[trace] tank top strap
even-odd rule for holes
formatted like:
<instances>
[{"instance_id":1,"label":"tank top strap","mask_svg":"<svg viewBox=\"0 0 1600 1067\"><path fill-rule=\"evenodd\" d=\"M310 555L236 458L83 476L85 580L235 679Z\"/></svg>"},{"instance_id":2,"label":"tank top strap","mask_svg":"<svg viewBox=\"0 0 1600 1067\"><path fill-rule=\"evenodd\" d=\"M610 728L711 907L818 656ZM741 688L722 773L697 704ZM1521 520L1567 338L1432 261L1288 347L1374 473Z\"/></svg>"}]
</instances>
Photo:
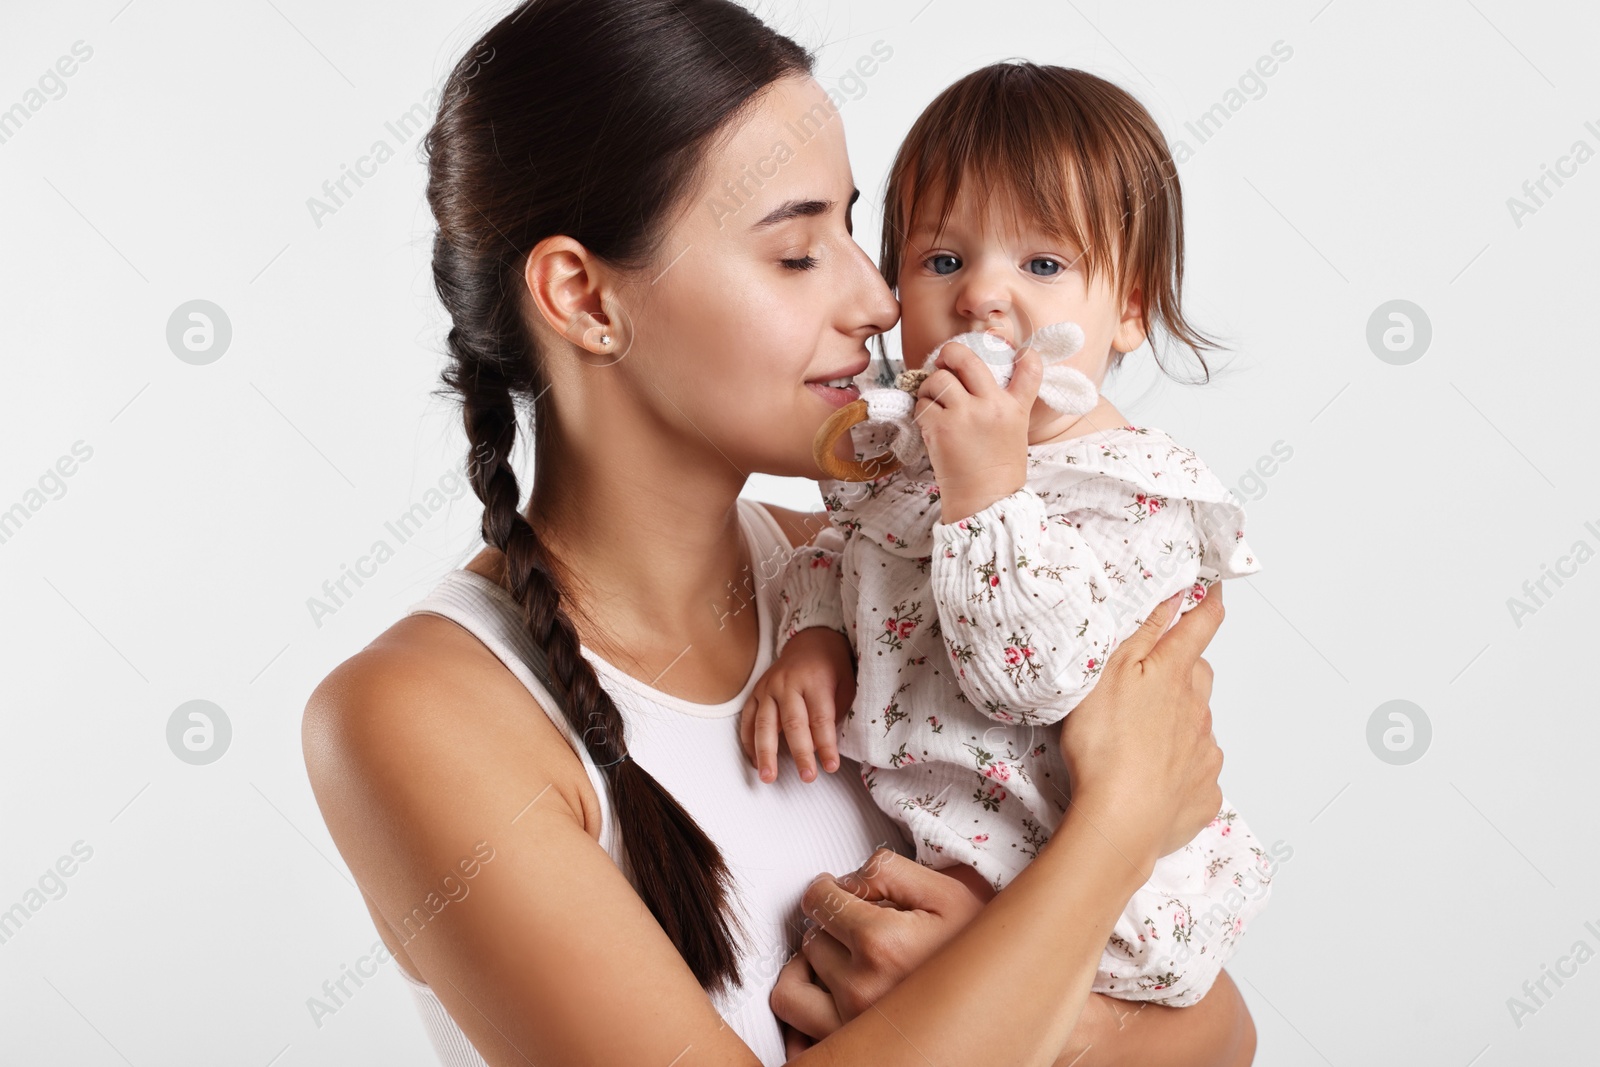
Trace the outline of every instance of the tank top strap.
<instances>
[{"instance_id":1,"label":"tank top strap","mask_svg":"<svg viewBox=\"0 0 1600 1067\"><path fill-rule=\"evenodd\" d=\"M540 678L546 673L545 654L522 623L520 606L501 585L473 571L458 568L445 574L425 598L411 605L405 614L430 613L452 620L482 642L528 690L580 760L600 803L602 821L599 842L626 873L629 869L618 839L612 799L606 782L576 730L568 722L553 694ZM742 497L736 501L759 582L775 581L791 548L787 534L763 504Z\"/></svg>"},{"instance_id":2,"label":"tank top strap","mask_svg":"<svg viewBox=\"0 0 1600 1067\"><path fill-rule=\"evenodd\" d=\"M780 570L783 561L793 550L788 536L776 519L763 503L742 496L737 502L747 521L746 527L750 534L753 554L761 573L768 573L775 564Z\"/></svg>"}]
</instances>

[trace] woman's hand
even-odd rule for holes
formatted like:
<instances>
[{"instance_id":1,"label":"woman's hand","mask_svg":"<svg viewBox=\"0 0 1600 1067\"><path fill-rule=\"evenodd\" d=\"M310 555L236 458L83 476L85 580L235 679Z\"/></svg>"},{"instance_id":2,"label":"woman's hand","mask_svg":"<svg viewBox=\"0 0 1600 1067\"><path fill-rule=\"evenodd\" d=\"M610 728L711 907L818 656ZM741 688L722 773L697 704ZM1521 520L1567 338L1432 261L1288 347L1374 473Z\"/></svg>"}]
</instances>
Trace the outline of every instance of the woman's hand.
<instances>
[{"instance_id":1,"label":"woman's hand","mask_svg":"<svg viewBox=\"0 0 1600 1067\"><path fill-rule=\"evenodd\" d=\"M1224 760L1213 734L1209 703L1213 674L1201 655L1223 619L1222 584L1216 584L1206 597L1167 631L1180 597L1163 602L1110 656L1094 689L1062 722L1061 752L1068 771L1073 807L1128 854L1129 860L1152 868L1156 859L1186 845L1220 811L1223 797L1217 780Z\"/></svg>"},{"instance_id":2,"label":"woman's hand","mask_svg":"<svg viewBox=\"0 0 1600 1067\"><path fill-rule=\"evenodd\" d=\"M783 967L769 1001L778 1018L814 1040L823 1037L867 1009L958 933L982 910L983 904L959 881L881 846L859 870L836 878L827 874L813 881L802 896L802 909L809 919L800 952Z\"/></svg>"},{"instance_id":3,"label":"woman's hand","mask_svg":"<svg viewBox=\"0 0 1600 1067\"><path fill-rule=\"evenodd\" d=\"M784 1026L786 1055L793 1056L871 1006L959 932L984 906L960 881L882 848L857 873L814 881L803 901L807 911L835 930L843 892L881 907L851 909L849 946L820 925L808 926L800 952L781 969L769 1003ZM1255 1048L1255 1030L1239 992L1224 970L1202 1002L1183 1009L1125 1001L1092 993L1058 1061L1078 1067L1112 1067L1132 1063L1145 1067L1249 1067Z\"/></svg>"}]
</instances>

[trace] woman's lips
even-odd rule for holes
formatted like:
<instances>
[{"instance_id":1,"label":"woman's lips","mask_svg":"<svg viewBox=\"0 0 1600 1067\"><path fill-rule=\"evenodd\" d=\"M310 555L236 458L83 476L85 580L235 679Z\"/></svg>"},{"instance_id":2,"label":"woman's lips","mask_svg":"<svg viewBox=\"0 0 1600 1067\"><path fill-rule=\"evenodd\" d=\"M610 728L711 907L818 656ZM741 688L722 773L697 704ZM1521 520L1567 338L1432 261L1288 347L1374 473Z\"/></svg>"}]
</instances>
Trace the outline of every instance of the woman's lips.
<instances>
[{"instance_id":1,"label":"woman's lips","mask_svg":"<svg viewBox=\"0 0 1600 1067\"><path fill-rule=\"evenodd\" d=\"M806 382L807 387L819 396L833 408L840 408L860 398L859 388L853 383L845 388L831 387L819 382Z\"/></svg>"}]
</instances>

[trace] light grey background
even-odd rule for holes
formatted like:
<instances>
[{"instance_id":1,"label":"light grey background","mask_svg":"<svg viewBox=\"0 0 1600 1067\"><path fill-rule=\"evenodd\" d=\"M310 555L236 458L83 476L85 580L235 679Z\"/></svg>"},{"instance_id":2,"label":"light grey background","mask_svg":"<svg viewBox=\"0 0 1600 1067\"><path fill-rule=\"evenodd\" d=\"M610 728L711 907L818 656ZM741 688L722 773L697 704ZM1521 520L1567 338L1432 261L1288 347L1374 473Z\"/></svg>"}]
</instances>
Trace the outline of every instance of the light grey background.
<instances>
[{"instance_id":1,"label":"light grey background","mask_svg":"<svg viewBox=\"0 0 1600 1067\"><path fill-rule=\"evenodd\" d=\"M1132 420L1172 431L1234 486L1281 442L1293 455L1244 493L1263 572L1228 588L1229 620L1210 651L1227 792L1260 838L1292 846L1267 910L1231 964L1260 1027L1260 1065L1591 1063L1600 962L1587 962L1518 1026L1506 1002L1581 941L1600 951L1593 789L1600 737L1592 677L1600 531L1590 416L1600 380L1592 354L1600 160L1588 160L1537 206L1521 190L1581 140L1600 150L1599 20L1592 5L1473 0L1174 3L785 0L759 10L820 54L820 80L852 97L842 110L858 185L857 235L875 256L885 167L908 124L938 89L976 66L1010 56L1085 67L1129 87L1192 153L1183 164L1191 313L1233 342L1223 374L1198 389L1161 379L1142 349L1107 390ZM76 443L92 452L0 547L6 736L0 748L0 910L19 903L78 841L93 854L0 948L0 1060L33 1064L427 1064L432 1055L392 962L319 1028L306 1002L377 941L303 775L298 724L307 693L477 546L478 505L471 495L450 502L335 614L315 623L305 603L465 458L455 412L433 397L444 325L428 279L429 224L414 136L402 143L384 125L423 98L501 5L102 0L75 4L5 4L0 19L0 107L29 110L1 145L0 510L17 505ZM222 707L233 733L223 759L191 766L168 750L168 719L191 699ZM1369 717L1396 698L1417 704L1433 727L1423 759L1391 766L1368 748ZM1423 308L1433 335L1420 360L1394 366L1368 348L1368 317L1396 298ZM169 316L197 298L224 309L232 344L207 366L180 361L166 343ZM397 151L337 213L314 221L306 201L381 138ZM1293 52L1203 145L1188 129L1281 40ZM1582 541L1586 563L1520 621L1507 602ZM749 495L803 508L817 504L810 483L754 477ZM55 95L27 96L79 40L93 50ZM878 39L894 53L869 79L843 78Z\"/></svg>"}]
</instances>

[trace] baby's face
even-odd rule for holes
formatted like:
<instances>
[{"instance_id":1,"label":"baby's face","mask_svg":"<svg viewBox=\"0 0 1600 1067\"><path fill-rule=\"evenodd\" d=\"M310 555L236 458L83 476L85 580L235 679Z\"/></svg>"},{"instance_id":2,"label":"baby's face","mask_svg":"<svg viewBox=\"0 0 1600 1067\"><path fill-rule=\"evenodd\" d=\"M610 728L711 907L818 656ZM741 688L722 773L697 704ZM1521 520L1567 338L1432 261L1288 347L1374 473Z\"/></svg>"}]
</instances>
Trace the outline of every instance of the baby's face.
<instances>
[{"instance_id":1,"label":"baby's face","mask_svg":"<svg viewBox=\"0 0 1600 1067\"><path fill-rule=\"evenodd\" d=\"M1012 217L1001 197L982 198L978 182L969 180L963 186L943 232L936 235L938 195L931 197L934 207L923 206L908 236L897 283L901 302L902 351L907 368L920 367L935 347L959 332L994 330L1014 347L1041 327L1063 321L1077 322L1085 333L1085 346L1070 362L1099 386L1103 383L1112 347L1124 352L1140 347L1145 335L1139 323L1140 295L1136 290L1123 303L1117 300L1108 271L1100 270L1092 283L1088 282L1080 250L1065 240L1050 238L1029 223Z\"/></svg>"}]
</instances>

